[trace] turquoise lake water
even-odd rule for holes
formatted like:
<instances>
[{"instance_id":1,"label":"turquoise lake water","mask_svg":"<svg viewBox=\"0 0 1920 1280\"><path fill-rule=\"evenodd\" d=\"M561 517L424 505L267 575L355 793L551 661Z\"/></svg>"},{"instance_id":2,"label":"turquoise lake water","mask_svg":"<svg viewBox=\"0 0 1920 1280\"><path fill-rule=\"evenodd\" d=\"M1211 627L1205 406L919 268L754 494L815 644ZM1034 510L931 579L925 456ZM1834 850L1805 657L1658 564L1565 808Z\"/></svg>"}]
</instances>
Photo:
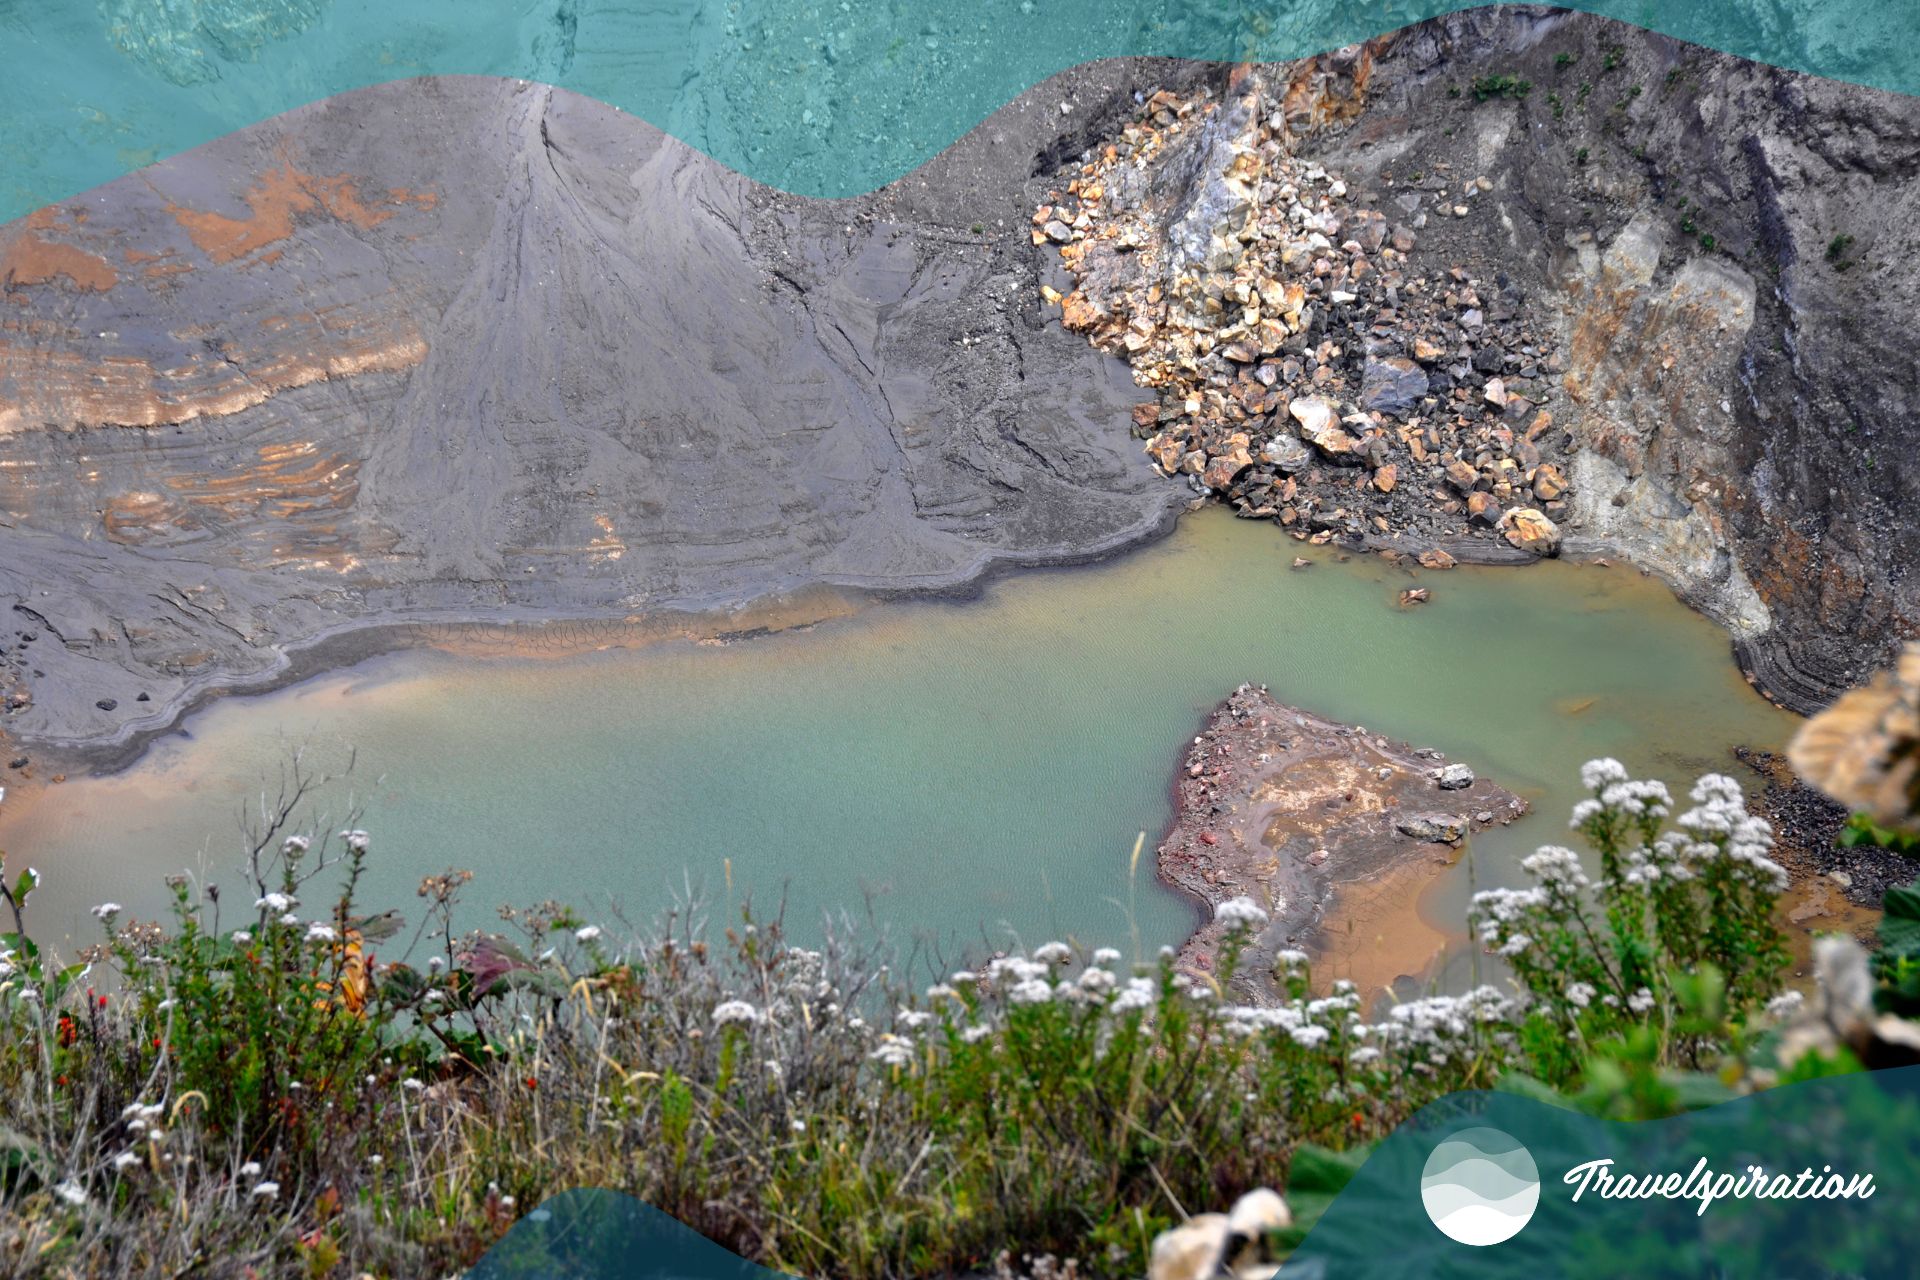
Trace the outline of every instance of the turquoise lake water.
<instances>
[{"instance_id":1,"label":"turquoise lake water","mask_svg":"<svg viewBox=\"0 0 1920 1280\"><path fill-rule=\"evenodd\" d=\"M1341 47L1449 11L1479 7L1493 0L1304 0L1277 6L1206 0L985 0L971 5L819 3L812 0L295 0L93 0L89 3L0 4L0 178L0 222L267 117L357 87L420 75L477 74L537 80L596 97L642 118L756 180L808 195L847 196L871 189L920 165L1026 88L1061 70L1098 57L1153 55L1224 61L1279 61ZM1570 0L1571 7L1775 65L1908 93L1920 91L1909 0Z\"/></svg>"},{"instance_id":2,"label":"turquoise lake water","mask_svg":"<svg viewBox=\"0 0 1920 1280\"><path fill-rule=\"evenodd\" d=\"M0 848L46 872L40 931L93 937L89 906L110 899L149 915L161 904L160 877L184 869L229 876L238 865L237 813L297 744L322 768L358 753L353 777L325 798L336 829L352 794L373 837L372 895L411 910L420 875L452 865L475 870L470 924L487 924L497 903L576 902L590 919L648 921L691 882L717 904L786 900L789 924L809 935L827 910L873 911L901 939L935 939L945 954L1060 936L1148 949L1184 938L1192 910L1152 879L1150 849L1167 819L1173 763L1210 708L1241 680L1269 683L1284 701L1449 753L1530 798L1536 815L1475 839L1472 875L1480 886L1515 880L1514 862L1540 843L1563 841L1582 761L1613 754L1644 774L1684 784L1706 768L1741 774L1730 745L1780 745L1795 723L1743 683L1722 632L1633 569L1560 564L1418 573L1433 603L1403 611L1395 599L1415 574L1369 556L1348 561L1212 509L1186 518L1171 539L1100 567L1014 574L974 601L877 605L840 621L720 646L682 641L541 661L401 652L268 696L215 703L122 775L67 782L0 816ZM1431 920L1458 928L1469 877L1464 865L1446 873L1424 905ZM1150 848L1136 883L1127 862L1141 830ZM1318 562L1306 571L1288 567L1302 550Z\"/></svg>"}]
</instances>

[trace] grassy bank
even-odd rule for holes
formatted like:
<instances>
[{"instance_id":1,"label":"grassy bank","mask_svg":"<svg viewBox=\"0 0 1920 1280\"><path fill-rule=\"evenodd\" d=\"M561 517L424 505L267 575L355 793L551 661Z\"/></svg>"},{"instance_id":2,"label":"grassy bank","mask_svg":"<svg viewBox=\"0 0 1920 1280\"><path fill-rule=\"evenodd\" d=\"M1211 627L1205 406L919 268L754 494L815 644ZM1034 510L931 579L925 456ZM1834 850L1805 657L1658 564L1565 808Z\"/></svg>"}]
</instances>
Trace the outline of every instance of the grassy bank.
<instances>
[{"instance_id":1,"label":"grassy bank","mask_svg":"<svg viewBox=\"0 0 1920 1280\"><path fill-rule=\"evenodd\" d=\"M546 1195L580 1185L628 1190L750 1258L803 1275L930 1276L987 1267L1005 1249L1077 1259L1083 1273L1139 1275L1155 1232L1256 1185L1282 1185L1299 1146L1362 1148L1439 1094L1526 1078L1609 1114L1656 1115L1782 1077L1755 1049L1786 955L1769 913L1785 876L1769 859L1770 837L1726 779L1704 779L1680 818L1664 789L1597 762L1574 826L1600 853L1597 881L1568 850L1545 848L1527 863L1533 884L1476 898L1474 927L1512 976L1505 985L1370 1009L1346 983L1316 997L1303 956L1282 952L1275 971L1290 998L1273 1009L1230 1006L1219 995L1266 912L1243 898L1220 908L1231 928L1220 971L1204 979L1177 973L1168 955L1142 963L1058 943L911 984L882 948L832 933L819 949L793 945L776 918L713 921L684 905L645 931L582 919L560 904L502 911L498 931L460 935L451 923L470 877L454 870L422 880L416 924L362 916L356 888L375 844L359 830L325 838L296 831L299 789L281 799L250 843L243 900L177 880L172 920L149 924L101 904L102 943L67 966L32 945L32 874L11 858L5 886L12 931L0 939L0 1272L51 1276L455 1274ZM1796 1074L1850 1066L1843 1052L1801 1058Z\"/></svg>"}]
</instances>

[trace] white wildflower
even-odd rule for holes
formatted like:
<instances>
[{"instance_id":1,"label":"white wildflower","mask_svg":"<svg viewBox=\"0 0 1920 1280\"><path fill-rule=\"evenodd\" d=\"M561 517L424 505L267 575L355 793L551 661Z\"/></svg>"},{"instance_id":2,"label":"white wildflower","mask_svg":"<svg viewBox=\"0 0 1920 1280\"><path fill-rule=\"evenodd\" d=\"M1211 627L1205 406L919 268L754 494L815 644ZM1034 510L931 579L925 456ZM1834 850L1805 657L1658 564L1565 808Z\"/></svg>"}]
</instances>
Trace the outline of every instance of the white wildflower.
<instances>
[{"instance_id":1,"label":"white wildflower","mask_svg":"<svg viewBox=\"0 0 1920 1280\"><path fill-rule=\"evenodd\" d=\"M1522 868L1544 885L1571 891L1585 888L1590 884L1578 856L1573 850L1557 846L1544 846L1521 861Z\"/></svg>"},{"instance_id":2,"label":"white wildflower","mask_svg":"<svg viewBox=\"0 0 1920 1280\"><path fill-rule=\"evenodd\" d=\"M1114 948L1104 947L1096 950L1093 954L1092 960L1095 965L1110 966L1116 964L1122 959L1121 953Z\"/></svg>"},{"instance_id":3,"label":"white wildflower","mask_svg":"<svg viewBox=\"0 0 1920 1280\"><path fill-rule=\"evenodd\" d=\"M1650 1010L1655 1004L1655 997L1650 989L1642 987L1627 998L1628 1008L1635 1014L1643 1014Z\"/></svg>"},{"instance_id":4,"label":"white wildflower","mask_svg":"<svg viewBox=\"0 0 1920 1280\"><path fill-rule=\"evenodd\" d=\"M595 925L587 925L576 930L574 934L576 941L587 944L601 936L601 928Z\"/></svg>"},{"instance_id":5,"label":"white wildflower","mask_svg":"<svg viewBox=\"0 0 1920 1280\"><path fill-rule=\"evenodd\" d=\"M1584 1009L1588 1007L1597 992L1596 988L1586 982L1576 982L1568 986L1565 994L1569 1002L1577 1008Z\"/></svg>"},{"instance_id":6,"label":"white wildflower","mask_svg":"<svg viewBox=\"0 0 1920 1280\"><path fill-rule=\"evenodd\" d=\"M988 1024L973 1024L965 1028L961 1033L961 1038L965 1043L972 1044L991 1036L994 1032L994 1028Z\"/></svg>"},{"instance_id":7,"label":"white wildflower","mask_svg":"<svg viewBox=\"0 0 1920 1280\"><path fill-rule=\"evenodd\" d=\"M1321 1026L1306 1024L1290 1028L1288 1034L1296 1044L1308 1048L1315 1048L1324 1044L1330 1037L1329 1029Z\"/></svg>"},{"instance_id":8,"label":"white wildflower","mask_svg":"<svg viewBox=\"0 0 1920 1280\"><path fill-rule=\"evenodd\" d=\"M1797 990L1789 990L1773 997L1766 1005L1767 1014L1776 1019L1787 1019L1798 1013L1804 1003L1804 994Z\"/></svg>"},{"instance_id":9,"label":"white wildflower","mask_svg":"<svg viewBox=\"0 0 1920 1280\"><path fill-rule=\"evenodd\" d=\"M257 900L255 904L256 908L263 908L271 912L284 913L297 903L297 899L290 895L276 891L267 893Z\"/></svg>"},{"instance_id":10,"label":"white wildflower","mask_svg":"<svg viewBox=\"0 0 1920 1280\"><path fill-rule=\"evenodd\" d=\"M306 852L310 848L311 842L309 837L302 835L291 835L284 840L282 847L283 854L296 857Z\"/></svg>"},{"instance_id":11,"label":"white wildflower","mask_svg":"<svg viewBox=\"0 0 1920 1280\"><path fill-rule=\"evenodd\" d=\"M271 1180L256 1183L250 1193L252 1197L269 1201L277 1198L280 1188L279 1183Z\"/></svg>"},{"instance_id":12,"label":"white wildflower","mask_svg":"<svg viewBox=\"0 0 1920 1280\"><path fill-rule=\"evenodd\" d=\"M1048 1002L1053 997L1053 987L1041 978L1030 978L1017 983L1008 993L1009 1001L1016 1004L1036 1004Z\"/></svg>"},{"instance_id":13,"label":"white wildflower","mask_svg":"<svg viewBox=\"0 0 1920 1280\"><path fill-rule=\"evenodd\" d=\"M142 1163L142 1157L133 1151L123 1151L116 1155L112 1161L113 1168L118 1172L123 1172Z\"/></svg>"},{"instance_id":14,"label":"white wildflower","mask_svg":"<svg viewBox=\"0 0 1920 1280\"><path fill-rule=\"evenodd\" d=\"M245 1178L256 1178L262 1173L262 1166L256 1162L250 1161L241 1165L237 1171L239 1176Z\"/></svg>"},{"instance_id":15,"label":"white wildflower","mask_svg":"<svg viewBox=\"0 0 1920 1280\"><path fill-rule=\"evenodd\" d=\"M337 940L337 933L332 927L316 922L309 925L306 935L306 942L332 942Z\"/></svg>"},{"instance_id":16,"label":"white wildflower","mask_svg":"<svg viewBox=\"0 0 1920 1280\"><path fill-rule=\"evenodd\" d=\"M76 1181L66 1180L55 1185L52 1189L54 1193L70 1205L79 1206L86 1204L88 1200L88 1195L84 1187Z\"/></svg>"},{"instance_id":17,"label":"white wildflower","mask_svg":"<svg viewBox=\"0 0 1920 1280\"><path fill-rule=\"evenodd\" d=\"M369 835L365 830L345 830L339 834L351 851L358 852L365 852L369 844Z\"/></svg>"},{"instance_id":18,"label":"white wildflower","mask_svg":"<svg viewBox=\"0 0 1920 1280\"><path fill-rule=\"evenodd\" d=\"M1156 1001L1157 993L1154 982L1145 978L1130 978L1125 987L1114 997L1109 1006L1112 1012L1119 1014L1152 1008Z\"/></svg>"},{"instance_id":19,"label":"white wildflower","mask_svg":"<svg viewBox=\"0 0 1920 1280\"><path fill-rule=\"evenodd\" d=\"M1090 993L1103 993L1113 989L1117 982L1116 976L1109 970L1097 967L1089 967L1080 974L1077 980L1077 986L1083 991Z\"/></svg>"},{"instance_id":20,"label":"white wildflower","mask_svg":"<svg viewBox=\"0 0 1920 1280\"><path fill-rule=\"evenodd\" d=\"M790 1130L796 1134L806 1132L807 1128L806 1122L802 1119L796 1118L790 1121Z\"/></svg>"},{"instance_id":21,"label":"white wildflower","mask_svg":"<svg viewBox=\"0 0 1920 1280\"><path fill-rule=\"evenodd\" d=\"M958 999L958 993L953 986L945 983L940 983L929 986L926 990L925 995L927 1000L932 1001L942 999Z\"/></svg>"},{"instance_id":22,"label":"white wildflower","mask_svg":"<svg viewBox=\"0 0 1920 1280\"><path fill-rule=\"evenodd\" d=\"M1011 979L1016 984L1044 978L1048 971L1047 965L1019 956L1009 956L994 960L988 967L987 975L990 981L998 982L1003 978Z\"/></svg>"},{"instance_id":23,"label":"white wildflower","mask_svg":"<svg viewBox=\"0 0 1920 1280\"><path fill-rule=\"evenodd\" d=\"M231 936L233 941L237 944L245 945L252 941L252 935L249 931L243 930L236 930Z\"/></svg>"},{"instance_id":24,"label":"white wildflower","mask_svg":"<svg viewBox=\"0 0 1920 1280\"><path fill-rule=\"evenodd\" d=\"M1230 929L1241 926L1256 928L1264 926L1269 920L1268 913L1250 897L1242 895L1221 903L1216 910L1215 918Z\"/></svg>"},{"instance_id":25,"label":"white wildflower","mask_svg":"<svg viewBox=\"0 0 1920 1280\"><path fill-rule=\"evenodd\" d=\"M104 902L92 908L92 914L98 919L104 922L123 910L122 905L115 902Z\"/></svg>"},{"instance_id":26,"label":"white wildflower","mask_svg":"<svg viewBox=\"0 0 1920 1280\"><path fill-rule=\"evenodd\" d=\"M897 1068L909 1064L913 1058L913 1045L911 1039L891 1033L884 1033L880 1036L878 1046L868 1054L869 1059L880 1062L884 1065Z\"/></svg>"},{"instance_id":27,"label":"white wildflower","mask_svg":"<svg viewBox=\"0 0 1920 1280\"><path fill-rule=\"evenodd\" d=\"M1582 786L1589 791L1597 791L1610 783L1629 781L1629 773L1618 760L1611 758L1600 758L1589 761L1581 769Z\"/></svg>"},{"instance_id":28,"label":"white wildflower","mask_svg":"<svg viewBox=\"0 0 1920 1280\"><path fill-rule=\"evenodd\" d=\"M1056 941L1044 944L1033 951L1032 958L1034 962L1042 964L1066 964L1071 957L1071 949L1066 943Z\"/></svg>"},{"instance_id":29,"label":"white wildflower","mask_svg":"<svg viewBox=\"0 0 1920 1280\"><path fill-rule=\"evenodd\" d=\"M716 1005L712 1014L713 1023L722 1026L737 1023L751 1025L760 1021L760 1013L752 1004L740 1000L729 1000Z\"/></svg>"}]
</instances>

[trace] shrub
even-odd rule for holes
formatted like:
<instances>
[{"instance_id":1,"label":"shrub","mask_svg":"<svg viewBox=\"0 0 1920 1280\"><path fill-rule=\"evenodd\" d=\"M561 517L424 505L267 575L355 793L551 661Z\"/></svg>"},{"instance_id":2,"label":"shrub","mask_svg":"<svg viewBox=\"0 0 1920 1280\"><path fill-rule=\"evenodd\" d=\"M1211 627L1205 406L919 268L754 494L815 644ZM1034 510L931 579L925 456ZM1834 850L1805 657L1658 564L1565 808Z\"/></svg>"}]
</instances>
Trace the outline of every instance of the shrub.
<instances>
[{"instance_id":1,"label":"shrub","mask_svg":"<svg viewBox=\"0 0 1920 1280\"><path fill-rule=\"evenodd\" d=\"M1476 100L1483 102L1496 97L1502 97L1518 100L1526 98L1532 90L1531 82L1508 74L1495 74L1476 77L1472 83L1472 91Z\"/></svg>"},{"instance_id":2,"label":"shrub","mask_svg":"<svg viewBox=\"0 0 1920 1280\"><path fill-rule=\"evenodd\" d=\"M1536 882L1529 889L1493 889L1475 895L1470 914L1480 940L1508 963L1530 998L1531 1044L1551 1082L1570 1082L1582 1045L1644 1027L1657 1039L1661 1056L1696 1061L1708 1047L1683 1015L1709 1006L1739 1024L1776 993L1789 956L1771 913L1788 877L1771 858L1772 833L1765 821L1747 813L1738 784L1721 775L1706 775L1692 791L1693 807L1668 826L1671 799L1663 783L1632 781L1616 760L1590 762L1582 779L1595 795L1576 808L1572 824L1599 854L1600 878L1592 881L1571 849L1542 847L1522 864Z\"/></svg>"}]
</instances>

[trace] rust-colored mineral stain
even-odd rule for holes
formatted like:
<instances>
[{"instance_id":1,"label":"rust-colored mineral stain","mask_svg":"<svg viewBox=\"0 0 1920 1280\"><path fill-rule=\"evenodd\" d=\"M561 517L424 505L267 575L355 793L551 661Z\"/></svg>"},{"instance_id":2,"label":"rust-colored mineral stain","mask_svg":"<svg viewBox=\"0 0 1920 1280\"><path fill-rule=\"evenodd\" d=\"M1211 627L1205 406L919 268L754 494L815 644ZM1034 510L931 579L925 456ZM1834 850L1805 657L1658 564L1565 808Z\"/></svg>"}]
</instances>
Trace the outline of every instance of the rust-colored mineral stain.
<instances>
[{"instance_id":1,"label":"rust-colored mineral stain","mask_svg":"<svg viewBox=\"0 0 1920 1280\"><path fill-rule=\"evenodd\" d=\"M251 213L243 219L171 204L167 210L186 231L197 247L217 264L227 264L261 250L293 234L297 217L323 213L359 229L371 229L393 216L396 210L363 201L350 175L323 176L304 172L283 156L281 165L261 175L242 196ZM393 195L393 202L429 210L434 205L422 197L403 192Z\"/></svg>"},{"instance_id":2,"label":"rust-colored mineral stain","mask_svg":"<svg viewBox=\"0 0 1920 1280\"><path fill-rule=\"evenodd\" d=\"M113 288L118 279L117 271L106 258L73 245L45 238L41 233L56 230L59 226L54 209L42 209L27 217L22 228L0 252L0 286L8 289L44 285L64 278L72 288L103 293Z\"/></svg>"}]
</instances>

